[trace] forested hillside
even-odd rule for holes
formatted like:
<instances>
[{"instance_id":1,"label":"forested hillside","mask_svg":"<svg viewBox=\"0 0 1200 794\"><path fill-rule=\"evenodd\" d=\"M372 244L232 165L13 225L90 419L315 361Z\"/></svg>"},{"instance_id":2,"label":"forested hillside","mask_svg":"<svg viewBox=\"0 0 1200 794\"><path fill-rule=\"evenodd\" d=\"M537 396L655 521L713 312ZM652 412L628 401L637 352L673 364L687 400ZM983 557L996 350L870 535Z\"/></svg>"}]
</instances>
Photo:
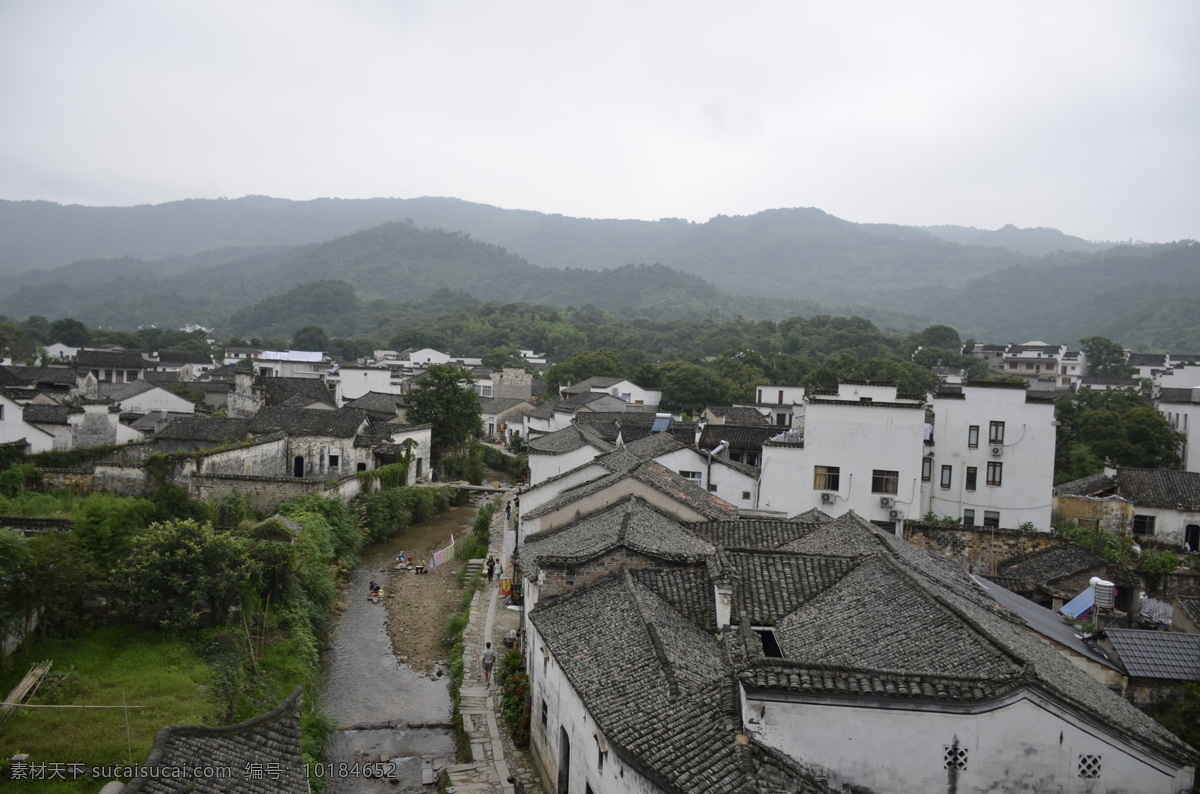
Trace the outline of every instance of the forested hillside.
<instances>
[{"instance_id":1,"label":"forested hillside","mask_svg":"<svg viewBox=\"0 0 1200 794\"><path fill-rule=\"evenodd\" d=\"M1200 349L1200 333L1187 308L1200 289L1200 246L1182 244L1101 248L1050 229L974 229L851 223L815 209L780 209L742 217L719 216L706 222L579 219L436 198L293 202L259 196L229 201L187 201L150 207L116 208L61 207L43 202L0 202L0 272L80 254L51 269L30 270L0 279L0 311L15 316L75 317L89 323L123 328L199 323L243 335L278 335L295 328L290 317L306 316L335 334L375 333L395 310L391 304L428 296L445 288L481 299L565 307L591 305L622 317L736 317L775 319L822 314L864 316L888 328L910 330L943 321L970 337L987 341L1074 340L1099 334L1145 350ZM304 301L300 284L338 281L349 289L355 310L345 317L320 300Z\"/></svg>"}]
</instances>

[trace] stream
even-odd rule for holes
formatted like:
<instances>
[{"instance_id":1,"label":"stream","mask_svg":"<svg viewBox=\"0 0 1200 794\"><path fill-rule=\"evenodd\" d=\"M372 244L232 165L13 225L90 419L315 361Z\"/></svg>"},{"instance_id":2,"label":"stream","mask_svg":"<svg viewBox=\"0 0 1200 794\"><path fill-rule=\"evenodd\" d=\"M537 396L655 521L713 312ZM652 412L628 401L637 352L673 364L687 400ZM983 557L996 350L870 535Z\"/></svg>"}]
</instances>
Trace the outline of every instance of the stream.
<instances>
[{"instance_id":1,"label":"stream","mask_svg":"<svg viewBox=\"0 0 1200 794\"><path fill-rule=\"evenodd\" d=\"M386 627L386 607L363 597L371 580L386 581L379 571L391 567L400 551L427 558L432 550L446 546L452 531L457 537L470 532L480 504L474 500L467 506L453 508L432 519L410 527L389 541L366 548L350 580L346 611L337 620L325 658L319 700L323 711L339 726L326 749L326 762L319 771L329 782L328 791L332 794L390 791L395 792L426 791L433 769L456 763L447 675L418 673L396 658Z\"/></svg>"}]
</instances>

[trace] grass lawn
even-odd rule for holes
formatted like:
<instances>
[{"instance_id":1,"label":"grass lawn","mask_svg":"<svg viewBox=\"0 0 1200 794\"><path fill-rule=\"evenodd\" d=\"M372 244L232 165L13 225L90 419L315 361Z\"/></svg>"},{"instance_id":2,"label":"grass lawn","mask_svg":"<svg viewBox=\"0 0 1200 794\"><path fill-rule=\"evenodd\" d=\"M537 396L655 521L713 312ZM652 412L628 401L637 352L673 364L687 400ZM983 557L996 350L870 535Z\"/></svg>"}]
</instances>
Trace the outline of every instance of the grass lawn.
<instances>
[{"instance_id":1,"label":"grass lawn","mask_svg":"<svg viewBox=\"0 0 1200 794\"><path fill-rule=\"evenodd\" d=\"M189 644L157 633L115 628L94 631L78 639L37 644L30 653L15 654L6 668L0 671L0 695L7 695L34 663L48 659L54 663L46 680L29 704L116 706L124 704L143 707L134 709L18 709L0 724L0 765L5 766L0 785L7 793L97 792L106 780L83 776L73 781L10 780L6 761L15 753L29 753L31 764L83 764L88 766L144 763L159 728L173 724L222 725L221 708L210 685L211 671Z\"/></svg>"}]
</instances>

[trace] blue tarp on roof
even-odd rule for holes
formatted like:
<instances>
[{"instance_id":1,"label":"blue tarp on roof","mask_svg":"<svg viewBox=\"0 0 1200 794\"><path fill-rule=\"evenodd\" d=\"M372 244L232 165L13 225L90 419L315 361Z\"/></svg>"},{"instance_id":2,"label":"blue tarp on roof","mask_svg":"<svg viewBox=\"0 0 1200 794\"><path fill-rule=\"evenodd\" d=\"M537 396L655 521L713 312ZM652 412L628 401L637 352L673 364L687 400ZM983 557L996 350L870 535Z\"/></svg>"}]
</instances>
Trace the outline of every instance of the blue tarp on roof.
<instances>
[{"instance_id":1,"label":"blue tarp on roof","mask_svg":"<svg viewBox=\"0 0 1200 794\"><path fill-rule=\"evenodd\" d=\"M1090 612L1094 605L1095 599L1095 591L1093 587L1089 587L1061 608L1059 612L1072 618L1075 619L1085 616Z\"/></svg>"}]
</instances>

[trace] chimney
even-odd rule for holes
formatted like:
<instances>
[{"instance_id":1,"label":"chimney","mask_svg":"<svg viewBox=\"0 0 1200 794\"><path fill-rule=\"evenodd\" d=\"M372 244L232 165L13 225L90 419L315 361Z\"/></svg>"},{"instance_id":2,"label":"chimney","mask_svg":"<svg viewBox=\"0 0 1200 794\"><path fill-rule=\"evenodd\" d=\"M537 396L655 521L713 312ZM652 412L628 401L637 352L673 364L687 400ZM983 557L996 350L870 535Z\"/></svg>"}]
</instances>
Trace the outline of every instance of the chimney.
<instances>
[{"instance_id":1,"label":"chimney","mask_svg":"<svg viewBox=\"0 0 1200 794\"><path fill-rule=\"evenodd\" d=\"M718 630L722 630L730 625L731 619L732 588L727 582L714 582L716 613L716 624Z\"/></svg>"}]
</instances>

